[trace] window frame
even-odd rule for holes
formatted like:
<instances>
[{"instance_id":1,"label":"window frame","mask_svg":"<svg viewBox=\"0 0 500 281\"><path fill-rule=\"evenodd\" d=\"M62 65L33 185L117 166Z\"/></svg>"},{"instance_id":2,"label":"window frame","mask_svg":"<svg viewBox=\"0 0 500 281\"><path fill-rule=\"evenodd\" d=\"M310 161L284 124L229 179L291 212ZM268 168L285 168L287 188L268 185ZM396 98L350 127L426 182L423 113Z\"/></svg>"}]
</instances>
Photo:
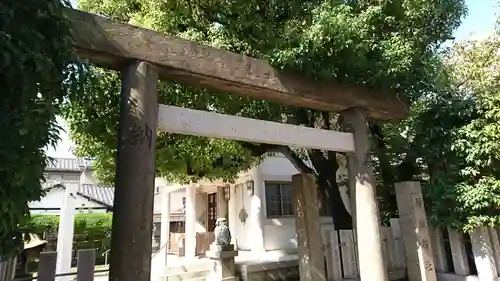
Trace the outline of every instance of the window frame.
<instances>
[{"instance_id":1,"label":"window frame","mask_svg":"<svg viewBox=\"0 0 500 281\"><path fill-rule=\"evenodd\" d=\"M266 218L270 219L281 218L290 218L294 217L294 213L295 211L293 205L293 186L291 181L264 181L264 194L266 201L265 199ZM280 214L269 214L269 210L268 205L269 205L268 198L269 198L268 193L268 186L271 185L279 186L279 193L280 207L281 211ZM284 193L282 189L282 186L289 186L290 188L290 202L292 210L291 214L284 214L284 205L283 195Z\"/></svg>"}]
</instances>

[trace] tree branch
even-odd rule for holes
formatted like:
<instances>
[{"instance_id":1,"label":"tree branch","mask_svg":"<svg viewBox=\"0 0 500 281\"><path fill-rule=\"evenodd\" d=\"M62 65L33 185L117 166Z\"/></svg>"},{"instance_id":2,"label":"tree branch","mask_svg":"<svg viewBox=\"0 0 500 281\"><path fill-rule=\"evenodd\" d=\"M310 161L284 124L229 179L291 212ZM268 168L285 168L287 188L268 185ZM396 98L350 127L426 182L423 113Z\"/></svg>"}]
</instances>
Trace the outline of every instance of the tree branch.
<instances>
[{"instance_id":1,"label":"tree branch","mask_svg":"<svg viewBox=\"0 0 500 281\"><path fill-rule=\"evenodd\" d=\"M326 130L330 130L332 129L331 127L330 118L330 114L327 112L322 111L321 114L323 120L323 124L321 128Z\"/></svg>"},{"instance_id":2,"label":"tree branch","mask_svg":"<svg viewBox=\"0 0 500 281\"><path fill-rule=\"evenodd\" d=\"M305 173L313 173L314 171L304 163L304 162L292 149L287 146L276 145L266 144L257 144L245 142L240 143L245 149L249 149L252 153L252 155L257 157L262 155L266 153L273 152L282 153L292 164L298 171Z\"/></svg>"},{"instance_id":3,"label":"tree branch","mask_svg":"<svg viewBox=\"0 0 500 281\"><path fill-rule=\"evenodd\" d=\"M286 146L279 146L279 148L277 152L279 152L285 155L285 156L299 172L304 173L313 173L314 175L314 170L305 164L304 162L293 150Z\"/></svg>"}]
</instances>

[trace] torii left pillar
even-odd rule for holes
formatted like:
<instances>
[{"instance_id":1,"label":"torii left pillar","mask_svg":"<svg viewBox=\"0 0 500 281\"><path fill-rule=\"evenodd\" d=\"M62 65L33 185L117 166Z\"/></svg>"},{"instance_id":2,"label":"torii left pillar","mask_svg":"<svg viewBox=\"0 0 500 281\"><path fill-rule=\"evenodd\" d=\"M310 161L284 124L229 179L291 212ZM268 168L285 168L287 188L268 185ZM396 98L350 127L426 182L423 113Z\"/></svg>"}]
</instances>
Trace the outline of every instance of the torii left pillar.
<instances>
[{"instance_id":1,"label":"torii left pillar","mask_svg":"<svg viewBox=\"0 0 500 281\"><path fill-rule=\"evenodd\" d=\"M156 137L158 106L157 101L158 71L154 66L145 62L133 62L122 70L122 82L117 156L116 163L116 172L110 259L110 281L149 281L151 276L152 232L154 193Z\"/></svg>"}]
</instances>

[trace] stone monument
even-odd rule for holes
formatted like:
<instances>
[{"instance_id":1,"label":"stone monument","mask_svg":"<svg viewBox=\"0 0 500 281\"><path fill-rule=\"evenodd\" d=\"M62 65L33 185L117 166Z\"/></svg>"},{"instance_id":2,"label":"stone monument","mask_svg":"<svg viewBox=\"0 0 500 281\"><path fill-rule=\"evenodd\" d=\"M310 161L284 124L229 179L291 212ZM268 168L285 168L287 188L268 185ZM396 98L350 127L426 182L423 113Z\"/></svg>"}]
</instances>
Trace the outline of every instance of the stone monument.
<instances>
[{"instance_id":1,"label":"stone monument","mask_svg":"<svg viewBox=\"0 0 500 281\"><path fill-rule=\"evenodd\" d=\"M237 281L240 279L235 274L235 262L234 258L238 255L238 252L234 250L234 245L231 244L231 235L226 218L218 218L216 222L216 227L214 231L215 237L215 241L210 245L210 250L206 252L206 257L207 257L214 261L214 266L206 280L209 281L219 281L223 280L232 281Z\"/></svg>"}]
</instances>

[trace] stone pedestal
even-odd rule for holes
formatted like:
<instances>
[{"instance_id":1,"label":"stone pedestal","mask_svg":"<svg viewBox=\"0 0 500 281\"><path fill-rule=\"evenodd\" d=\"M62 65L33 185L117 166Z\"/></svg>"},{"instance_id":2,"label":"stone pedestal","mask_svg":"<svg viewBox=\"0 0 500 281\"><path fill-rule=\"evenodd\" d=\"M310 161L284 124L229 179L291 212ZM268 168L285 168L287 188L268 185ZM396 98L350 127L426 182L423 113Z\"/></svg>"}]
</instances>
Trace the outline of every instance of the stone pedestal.
<instances>
[{"instance_id":1,"label":"stone pedestal","mask_svg":"<svg viewBox=\"0 0 500 281\"><path fill-rule=\"evenodd\" d=\"M409 182L401 182L395 184L396 196L400 220L400 224L404 247L407 265L408 281L436 281L437 277L434 262L432 246L430 238L428 224L422 195L420 182L414 181Z\"/></svg>"},{"instance_id":2,"label":"stone pedestal","mask_svg":"<svg viewBox=\"0 0 500 281\"><path fill-rule=\"evenodd\" d=\"M207 281L219 281L223 280L228 281L239 281L239 278L235 274L235 257L239 252L234 250L234 245L222 245L224 246L216 245L211 245L210 250L206 252L206 257L210 258L214 263L213 268L207 278Z\"/></svg>"},{"instance_id":3,"label":"stone pedestal","mask_svg":"<svg viewBox=\"0 0 500 281\"><path fill-rule=\"evenodd\" d=\"M318 200L317 187L315 181L315 176L312 174L301 173L292 176L293 190L293 199L295 223L297 235L298 247L300 281L327 281L326 277L323 242L322 242Z\"/></svg>"}]
</instances>

